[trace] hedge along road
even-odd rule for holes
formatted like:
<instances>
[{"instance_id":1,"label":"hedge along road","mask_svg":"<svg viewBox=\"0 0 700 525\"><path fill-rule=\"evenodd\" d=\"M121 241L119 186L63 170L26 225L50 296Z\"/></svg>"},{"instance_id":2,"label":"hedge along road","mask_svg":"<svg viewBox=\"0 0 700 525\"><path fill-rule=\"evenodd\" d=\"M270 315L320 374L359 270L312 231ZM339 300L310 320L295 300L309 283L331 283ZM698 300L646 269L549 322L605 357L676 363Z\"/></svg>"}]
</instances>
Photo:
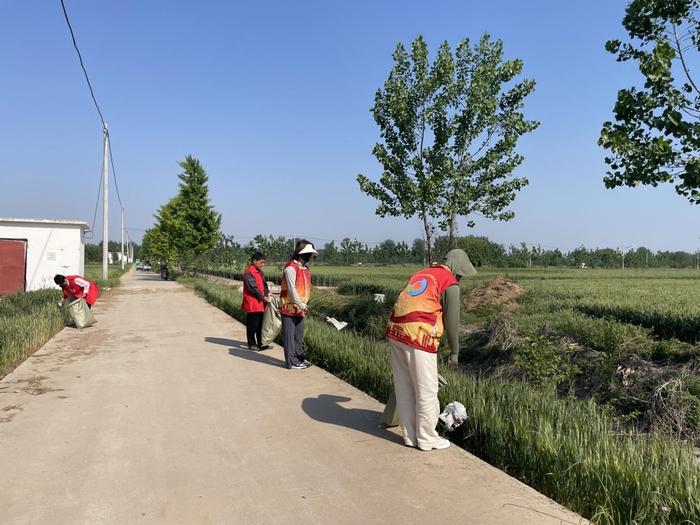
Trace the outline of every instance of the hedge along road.
<instances>
[{"instance_id":1,"label":"hedge along road","mask_svg":"<svg viewBox=\"0 0 700 525\"><path fill-rule=\"evenodd\" d=\"M122 278L122 286L96 307L97 325L81 332L67 328L0 382L0 470L5 478L0 496L0 522L21 524L130 523L372 524L399 523L538 524L582 523L580 518L530 488L454 446L444 451L423 452L405 447L396 433L376 428L383 405L316 366L295 372L284 368L281 347L257 354L244 349L245 327L177 283L160 281L157 275L131 272Z\"/></svg>"}]
</instances>

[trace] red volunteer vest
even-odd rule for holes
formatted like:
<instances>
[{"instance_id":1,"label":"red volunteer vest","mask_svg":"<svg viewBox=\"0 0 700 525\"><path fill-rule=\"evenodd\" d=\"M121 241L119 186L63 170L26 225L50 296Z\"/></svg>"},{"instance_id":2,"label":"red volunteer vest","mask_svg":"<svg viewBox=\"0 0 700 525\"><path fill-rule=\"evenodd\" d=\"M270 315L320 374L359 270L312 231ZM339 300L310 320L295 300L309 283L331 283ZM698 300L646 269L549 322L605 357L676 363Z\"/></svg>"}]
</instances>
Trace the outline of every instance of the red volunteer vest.
<instances>
[{"instance_id":1,"label":"red volunteer vest","mask_svg":"<svg viewBox=\"0 0 700 525\"><path fill-rule=\"evenodd\" d=\"M78 275L66 276L67 287L63 289L63 294L65 298L71 296L77 299L83 297L87 304L94 305L100 293L98 285Z\"/></svg>"},{"instance_id":2,"label":"red volunteer vest","mask_svg":"<svg viewBox=\"0 0 700 525\"><path fill-rule=\"evenodd\" d=\"M295 288L302 302L309 304L311 289L311 275L308 267L300 267L295 261L291 261L285 265L284 270L291 266L295 271L296 276L295 283ZM288 288L287 281L283 274L281 281L280 306L280 313L284 315L299 317L304 317L307 312L299 310L293 300Z\"/></svg>"},{"instance_id":3,"label":"red volunteer vest","mask_svg":"<svg viewBox=\"0 0 700 525\"><path fill-rule=\"evenodd\" d=\"M413 275L395 302L386 334L388 338L404 343L414 348L432 353L436 353L444 328L442 314L441 294L450 286L457 284L457 280L446 266L436 265L422 270Z\"/></svg>"},{"instance_id":4,"label":"red volunteer vest","mask_svg":"<svg viewBox=\"0 0 700 525\"><path fill-rule=\"evenodd\" d=\"M259 299L252 294L248 292L245 284L243 287L243 294L242 309L247 313L264 312L265 308L264 301ZM264 294L264 274L252 264L246 269L244 276L245 281L245 274L251 274L255 279L257 287L261 294Z\"/></svg>"}]
</instances>

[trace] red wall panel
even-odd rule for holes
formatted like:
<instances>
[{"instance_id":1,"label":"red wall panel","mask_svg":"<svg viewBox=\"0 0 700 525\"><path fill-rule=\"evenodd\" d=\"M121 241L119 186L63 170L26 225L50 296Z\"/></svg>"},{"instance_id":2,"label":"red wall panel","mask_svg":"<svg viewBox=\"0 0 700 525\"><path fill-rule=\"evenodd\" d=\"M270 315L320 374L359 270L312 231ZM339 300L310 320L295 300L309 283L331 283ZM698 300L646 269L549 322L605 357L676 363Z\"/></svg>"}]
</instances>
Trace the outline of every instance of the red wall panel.
<instances>
[{"instance_id":1,"label":"red wall panel","mask_svg":"<svg viewBox=\"0 0 700 525\"><path fill-rule=\"evenodd\" d=\"M25 290L26 258L26 253L27 241L23 240L5 239L0 239L0 295L5 295Z\"/></svg>"}]
</instances>

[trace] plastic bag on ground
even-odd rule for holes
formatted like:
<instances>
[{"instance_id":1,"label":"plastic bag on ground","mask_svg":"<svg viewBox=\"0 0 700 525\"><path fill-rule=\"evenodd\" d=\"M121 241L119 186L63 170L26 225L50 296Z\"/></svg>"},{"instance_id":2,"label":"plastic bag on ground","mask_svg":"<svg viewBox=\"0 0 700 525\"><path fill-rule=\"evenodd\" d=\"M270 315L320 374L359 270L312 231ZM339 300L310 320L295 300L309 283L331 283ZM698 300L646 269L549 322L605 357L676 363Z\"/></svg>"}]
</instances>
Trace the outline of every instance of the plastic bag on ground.
<instances>
[{"instance_id":1,"label":"plastic bag on ground","mask_svg":"<svg viewBox=\"0 0 700 525\"><path fill-rule=\"evenodd\" d=\"M346 327L348 323L339 321L337 319L330 317L326 317L326 321L336 328L337 330L341 330Z\"/></svg>"},{"instance_id":2,"label":"plastic bag on ground","mask_svg":"<svg viewBox=\"0 0 700 525\"><path fill-rule=\"evenodd\" d=\"M262 344L267 345L272 344L274 340L279 334L282 326L281 315L279 311L279 297L274 295L270 295L270 302L266 304L263 317L262 330Z\"/></svg>"},{"instance_id":3,"label":"plastic bag on ground","mask_svg":"<svg viewBox=\"0 0 700 525\"><path fill-rule=\"evenodd\" d=\"M444 423L446 430L453 431L464 423L467 418L467 413L464 405L457 401L453 401L447 405L442 413L440 414L439 419Z\"/></svg>"},{"instance_id":4,"label":"plastic bag on ground","mask_svg":"<svg viewBox=\"0 0 700 525\"><path fill-rule=\"evenodd\" d=\"M68 306L68 311L77 328L82 329L94 325L96 320L87 304L82 297L71 302Z\"/></svg>"}]
</instances>

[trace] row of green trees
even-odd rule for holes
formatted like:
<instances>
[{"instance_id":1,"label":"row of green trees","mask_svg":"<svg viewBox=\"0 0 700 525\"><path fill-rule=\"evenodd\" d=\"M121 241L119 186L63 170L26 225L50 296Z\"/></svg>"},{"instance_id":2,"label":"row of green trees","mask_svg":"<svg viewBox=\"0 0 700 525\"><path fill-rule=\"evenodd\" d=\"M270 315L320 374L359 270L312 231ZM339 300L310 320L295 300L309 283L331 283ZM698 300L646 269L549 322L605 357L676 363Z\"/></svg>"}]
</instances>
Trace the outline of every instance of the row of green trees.
<instances>
[{"instance_id":1,"label":"row of green trees","mask_svg":"<svg viewBox=\"0 0 700 525\"><path fill-rule=\"evenodd\" d=\"M454 237L450 243L449 236L443 235L434 239L434 257L438 259L449 250L451 245L464 249L477 266L521 268L526 267L564 267L621 268L623 264L627 268L696 268L699 255L682 251L653 251L644 247L626 250L611 248L598 248L590 249L582 246L567 252L557 249L546 249L540 246L524 244L505 246L483 237L474 236ZM332 241L318 247L320 254L316 262L333 265L370 264L425 264L425 241L419 238L410 243L388 239L372 246L357 240L346 237L338 243ZM288 260L293 250L295 239L282 236L258 235L246 244L239 243L231 236L221 236L215 247L188 262L194 266L205 267L235 267L245 265L254 251L262 251L270 262L282 262Z\"/></svg>"}]
</instances>

